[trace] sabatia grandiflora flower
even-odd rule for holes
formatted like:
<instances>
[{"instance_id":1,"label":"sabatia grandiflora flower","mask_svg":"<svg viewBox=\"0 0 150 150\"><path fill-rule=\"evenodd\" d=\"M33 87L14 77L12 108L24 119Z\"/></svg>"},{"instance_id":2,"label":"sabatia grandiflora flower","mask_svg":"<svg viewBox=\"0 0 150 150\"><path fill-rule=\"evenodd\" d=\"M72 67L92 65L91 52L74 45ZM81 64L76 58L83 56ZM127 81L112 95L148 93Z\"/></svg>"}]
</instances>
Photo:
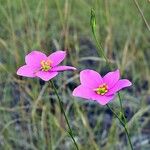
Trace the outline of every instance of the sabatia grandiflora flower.
<instances>
[{"instance_id":1,"label":"sabatia grandiflora flower","mask_svg":"<svg viewBox=\"0 0 150 150\"><path fill-rule=\"evenodd\" d=\"M38 77L45 81L47 81L51 79L57 75L59 73L57 72L68 70L75 70L76 68L69 66L58 66L64 59L66 55L66 52L64 51L57 51L48 56L47 56L43 53L39 51L32 51L32 52L25 56L25 59L26 65L23 66L18 69L17 74L18 75L28 77Z\"/></svg>"},{"instance_id":2,"label":"sabatia grandiflora flower","mask_svg":"<svg viewBox=\"0 0 150 150\"><path fill-rule=\"evenodd\" d=\"M132 84L129 80L125 79L120 79L120 74L119 70L118 70L111 72L108 73L103 77L97 72L96 71L87 69L80 72L80 79L81 85L80 85L74 89L73 94L73 96L75 96L83 98L90 100L94 100L101 104L101 105L105 105L106 104L113 99L114 99L116 92L117 92L122 89L126 87L131 86Z\"/></svg>"}]
</instances>

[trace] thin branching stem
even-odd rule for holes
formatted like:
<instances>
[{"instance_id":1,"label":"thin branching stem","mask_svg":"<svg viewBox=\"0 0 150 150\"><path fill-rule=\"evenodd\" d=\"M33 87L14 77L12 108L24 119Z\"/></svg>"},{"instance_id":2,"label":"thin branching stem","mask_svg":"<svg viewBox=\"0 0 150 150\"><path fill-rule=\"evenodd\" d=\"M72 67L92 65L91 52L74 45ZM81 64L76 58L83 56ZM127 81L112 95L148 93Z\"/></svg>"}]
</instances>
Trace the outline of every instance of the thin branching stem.
<instances>
[{"instance_id":1,"label":"thin branching stem","mask_svg":"<svg viewBox=\"0 0 150 150\"><path fill-rule=\"evenodd\" d=\"M70 136L71 137L74 144L77 150L79 150L78 146L74 138L74 136L71 128L66 114L63 107L63 104L60 98L54 83L52 82L54 81L50 81L51 84L58 99L61 111L63 114L65 118L66 122L68 126L69 132L68 132Z\"/></svg>"},{"instance_id":2,"label":"thin branching stem","mask_svg":"<svg viewBox=\"0 0 150 150\"><path fill-rule=\"evenodd\" d=\"M128 130L126 126L126 123L124 123L113 109L107 104L106 104L109 110L111 110L111 112L115 115L116 119L117 117L119 121L124 128L125 131L128 138L129 143L131 148L131 150L133 150L133 148L130 137Z\"/></svg>"},{"instance_id":3,"label":"thin branching stem","mask_svg":"<svg viewBox=\"0 0 150 150\"><path fill-rule=\"evenodd\" d=\"M110 104L106 104L106 106L107 106L110 111L111 109L111 112L115 115L116 119L117 117L120 122L123 127L124 125L124 123L117 114L109 105Z\"/></svg>"},{"instance_id":4,"label":"thin branching stem","mask_svg":"<svg viewBox=\"0 0 150 150\"><path fill-rule=\"evenodd\" d=\"M93 35L96 42L97 47L99 51L98 52L99 56L102 56L105 60L109 68L112 69L111 65L109 61L105 55L104 50L101 44L101 43L98 42L95 30L96 30L96 21L95 12L92 8L91 13L91 18L90 22L92 30ZM118 96L120 104L121 112L121 118L117 115L118 114L114 112L116 111L112 111L114 110L108 105L107 106L113 113L118 119L123 127L124 127L129 143L132 150L133 150L133 148L130 137L128 130L126 126L126 120L123 109L121 97L118 91ZM123 121L122 119L123 116Z\"/></svg>"}]
</instances>

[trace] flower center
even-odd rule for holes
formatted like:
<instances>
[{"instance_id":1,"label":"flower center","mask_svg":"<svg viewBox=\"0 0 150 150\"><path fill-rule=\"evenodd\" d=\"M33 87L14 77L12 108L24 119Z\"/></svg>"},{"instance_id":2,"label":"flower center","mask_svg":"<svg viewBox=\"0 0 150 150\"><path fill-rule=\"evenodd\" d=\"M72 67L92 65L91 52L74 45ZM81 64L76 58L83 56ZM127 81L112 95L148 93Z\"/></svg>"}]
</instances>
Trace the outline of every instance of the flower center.
<instances>
[{"instance_id":1,"label":"flower center","mask_svg":"<svg viewBox=\"0 0 150 150\"><path fill-rule=\"evenodd\" d=\"M103 95L108 92L108 88L107 84L103 83L105 84L100 85L98 88L94 89L95 92L100 95Z\"/></svg>"},{"instance_id":2,"label":"flower center","mask_svg":"<svg viewBox=\"0 0 150 150\"><path fill-rule=\"evenodd\" d=\"M52 68L51 63L52 65L52 61L50 60L42 60L41 63L41 70L44 71L48 71Z\"/></svg>"}]
</instances>

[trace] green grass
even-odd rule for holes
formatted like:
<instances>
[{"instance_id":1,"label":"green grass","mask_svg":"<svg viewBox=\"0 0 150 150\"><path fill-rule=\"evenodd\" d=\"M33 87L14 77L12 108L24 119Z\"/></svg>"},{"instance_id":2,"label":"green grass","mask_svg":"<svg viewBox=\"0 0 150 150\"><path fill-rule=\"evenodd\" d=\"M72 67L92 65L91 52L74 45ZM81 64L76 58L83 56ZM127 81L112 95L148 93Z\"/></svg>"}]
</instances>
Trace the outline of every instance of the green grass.
<instances>
[{"instance_id":1,"label":"green grass","mask_svg":"<svg viewBox=\"0 0 150 150\"><path fill-rule=\"evenodd\" d=\"M121 69L123 77L129 78L134 83L131 89L122 91L123 103L124 108L129 108L133 115L129 122L129 131L135 148L145 150L150 148L150 144L146 141L150 135L150 128L147 127L150 121L149 116L150 105L148 105L148 99L150 103L150 62L149 60L150 56L149 47L150 33L132 0L104 0L106 1L98 0L81 0L79 1L71 0L0 0L0 149L5 150L18 150L22 149L29 150L43 150L47 149L60 150L70 150L75 149L73 144L66 131L67 129L66 123L59 108L58 101L53 90L48 83L41 85L38 79L19 78L16 74L16 69L24 63L24 56L33 49L40 50L48 54L58 49L67 50L68 56L64 64L69 64L74 66L79 69L77 72L69 72L61 73L54 79L61 97L78 145L81 150L104 150L129 149L125 139L121 134L124 134L123 130L116 118L112 118L110 126L106 128L107 120L111 119L106 107L101 106L94 102L83 101L72 96L72 90L79 82L78 72L82 69L88 68L97 70L103 74L108 70L105 61L97 56L95 43L92 34L90 24L90 14L91 8L95 9L97 21L97 26L96 31L98 39L102 44L105 50L105 53L113 65L114 70L118 67ZM145 0L142 1L138 0L139 5L147 21L150 20L149 1ZM119 102L117 98L112 104L117 112L119 109ZM93 126L91 126L90 120L92 120Z\"/></svg>"}]
</instances>

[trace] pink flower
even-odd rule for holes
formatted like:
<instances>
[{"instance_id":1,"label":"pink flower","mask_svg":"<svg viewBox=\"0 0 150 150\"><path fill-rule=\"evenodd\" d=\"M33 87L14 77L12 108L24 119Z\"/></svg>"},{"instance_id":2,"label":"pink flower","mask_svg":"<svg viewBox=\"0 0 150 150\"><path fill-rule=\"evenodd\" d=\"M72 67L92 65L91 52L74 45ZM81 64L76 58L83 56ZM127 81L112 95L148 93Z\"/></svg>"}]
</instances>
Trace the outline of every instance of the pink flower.
<instances>
[{"instance_id":1,"label":"pink flower","mask_svg":"<svg viewBox=\"0 0 150 150\"><path fill-rule=\"evenodd\" d=\"M66 55L66 52L64 51L57 51L48 56L48 57L43 53L39 51L32 51L32 52L27 55L26 55L25 59L26 65L23 66L18 69L17 74L18 75L28 77L38 77L45 81L47 81L51 79L57 75L59 73L57 72L68 70L75 70L76 68L69 66L58 66L58 64L62 62L64 59Z\"/></svg>"},{"instance_id":2,"label":"pink flower","mask_svg":"<svg viewBox=\"0 0 150 150\"><path fill-rule=\"evenodd\" d=\"M114 98L116 93L117 92L122 89L126 87L131 86L132 84L129 80L125 79L120 79L120 74L119 70L118 70L111 72L108 73L103 77L98 73L96 71L87 69L80 72L80 79L81 85L80 85L74 89L73 94L73 96L75 96L91 100L95 100L102 105L104 105L106 104Z\"/></svg>"}]
</instances>

